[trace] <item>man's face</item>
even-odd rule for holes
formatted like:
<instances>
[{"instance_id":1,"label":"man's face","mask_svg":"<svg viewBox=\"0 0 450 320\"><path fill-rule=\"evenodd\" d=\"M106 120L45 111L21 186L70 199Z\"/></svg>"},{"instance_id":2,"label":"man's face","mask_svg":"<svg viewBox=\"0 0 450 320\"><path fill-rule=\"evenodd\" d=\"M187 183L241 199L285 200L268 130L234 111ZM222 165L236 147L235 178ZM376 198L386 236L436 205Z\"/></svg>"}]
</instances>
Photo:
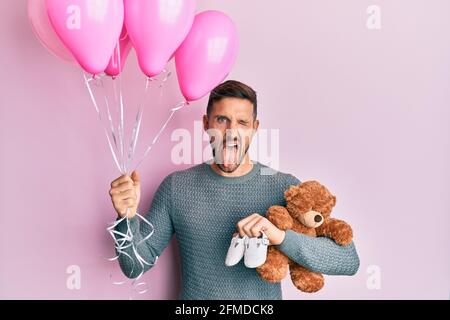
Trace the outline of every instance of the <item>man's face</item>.
<instances>
[{"instance_id":1,"label":"man's face","mask_svg":"<svg viewBox=\"0 0 450 320\"><path fill-rule=\"evenodd\" d=\"M232 98L226 97L214 103L210 116L205 115L203 119L204 125L204 129L208 132L213 153L214 161L222 172L230 173L236 170L242 162L247 153L253 136L259 125L259 121L254 119L253 114L253 105L249 100L238 98Z\"/></svg>"}]
</instances>

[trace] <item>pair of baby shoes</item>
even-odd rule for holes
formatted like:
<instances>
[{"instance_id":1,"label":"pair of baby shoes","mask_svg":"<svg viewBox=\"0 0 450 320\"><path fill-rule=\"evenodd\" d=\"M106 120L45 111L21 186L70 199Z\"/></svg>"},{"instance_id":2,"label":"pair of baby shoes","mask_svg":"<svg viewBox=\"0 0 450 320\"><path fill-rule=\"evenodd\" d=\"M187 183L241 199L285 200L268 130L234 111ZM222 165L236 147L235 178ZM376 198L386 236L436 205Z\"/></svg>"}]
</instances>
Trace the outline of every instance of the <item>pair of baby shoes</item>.
<instances>
[{"instance_id":1,"label":"pair of baby shoes","mask_svg":"<svg viewBox=\"0 0 450 320\"><path fill-rule=\"evenodd\" d=\"M268 238L264 232L262 232L262 236L258 237L254 237L250 238L246 236L240 238L239 234L233 237L229 248L227 254L225 261L225 265L229 267L236 265L244 256L244 263L246 267L251 268L255 268L261 265L266 261L269 242Z\"/></svg>"}]
</instances>

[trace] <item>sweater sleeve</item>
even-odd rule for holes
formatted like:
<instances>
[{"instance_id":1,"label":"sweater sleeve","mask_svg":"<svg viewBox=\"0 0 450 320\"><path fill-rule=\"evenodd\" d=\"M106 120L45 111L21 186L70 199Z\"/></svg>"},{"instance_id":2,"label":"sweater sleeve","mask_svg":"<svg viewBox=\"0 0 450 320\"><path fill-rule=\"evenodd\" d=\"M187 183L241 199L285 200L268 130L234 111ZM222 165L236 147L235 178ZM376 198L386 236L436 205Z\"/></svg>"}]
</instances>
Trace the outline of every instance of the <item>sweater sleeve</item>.
<instances>
[{"instance_id":1,"label":"sweater sleeve","mask_svg":"<svg viewBox=\"0 0 450 320\"><path fill-rule=\"evenodd\" d=\"M310 237L287 229L284 241L276 247L294 261L312 271L322 273L328 275L354 275L358 271L360 263L358 255L355 246L353 242L346 246L341 246L337 244L331 239L324 237Z\"/></svg>"},{"instance_id":2,"label":"sweater sleeve","mask_svg":"<svg viewBox=\"0 0 450 320\"><path fill-rule=\"evenodd\" d=\"M135 216L129 220L132 239L124 244L125 249L122 250L127 254L120 253L118 259L122 272L129 278L136 278L142 271L145 272L152 268L157 259L169 242L173 235L174 231L171 215L171 200L172 190L171 185L172 175L168 175L160 185L155 194L150 208L144 217L147 220L154 226L154 232L146 241L140 242L153 230L148 224L142 221L139 217ZM115 230L121 233L127 234L127 221L123 220L116 226ZM132 241L139 256L149 264L143 263L143 267L136 256L132 245L128 246Z\"/></svg>"}]
</instances>

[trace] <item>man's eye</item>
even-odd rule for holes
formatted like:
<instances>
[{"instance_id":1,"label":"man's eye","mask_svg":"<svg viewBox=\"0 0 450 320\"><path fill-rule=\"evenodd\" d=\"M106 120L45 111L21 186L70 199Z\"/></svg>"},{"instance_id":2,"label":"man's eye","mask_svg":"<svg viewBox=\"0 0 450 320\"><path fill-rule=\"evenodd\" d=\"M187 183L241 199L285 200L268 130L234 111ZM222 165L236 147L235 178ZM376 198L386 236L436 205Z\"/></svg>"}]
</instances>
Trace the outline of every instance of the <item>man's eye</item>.
<instances>
[{"instance_id":1,"label":"man's eye","mask_svg":"<svg viewBox=\"0 0 450 320\"><path fill-rule=\"evenodd\" d=\"M226 120L226 118L224 117L218 117L218 119L217 119L219 123L227 121Z\"/></svg>"}]
</instances>

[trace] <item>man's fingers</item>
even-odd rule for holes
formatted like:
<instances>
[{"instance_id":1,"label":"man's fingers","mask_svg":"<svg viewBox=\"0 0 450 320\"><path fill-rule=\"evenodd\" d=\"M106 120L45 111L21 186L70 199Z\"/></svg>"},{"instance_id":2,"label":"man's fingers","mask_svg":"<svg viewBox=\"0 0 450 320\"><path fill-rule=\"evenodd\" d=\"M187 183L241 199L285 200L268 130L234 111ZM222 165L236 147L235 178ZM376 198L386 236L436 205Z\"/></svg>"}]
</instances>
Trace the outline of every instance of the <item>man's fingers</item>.
<instances>
[{"instance_id":1,"label":"man's fingers","mask_svg":"<svg viewBox=\"0 0 450 320\"><path fill-rule=\"evenodd\" d=\"M131 189L121 192L119 196L120 196L121 200L124 200L130 198L136 198L136 194L134 190L132 189Z\"/></svg>"},{"instance_id":2,"label":"man's fingers","mask_svg":"<svg viewBox=\"0 0 450 320\"><path fill-rule=\"evenodd\" d=\"M111 182L111 188L109 191L113 205L115 209L119 214L122 218L126 214L128 209L132 209L130 216L133 216L136 210L138 203L136 186L138 186L140 180L139 176L137 172L133 172L132 177L127 175L123 175Z\"/></svg>"},{"instance_id":3,"label":"man's fingers","mask_svg":"<svg viewBox=\"0 0 450 320\"><path fill-rule=\"evenodd\" d=\"M253 238L254 237L259 237L263 234L261 232L265 227L267 222L266 221L264 218L261 218L260 220L251 227L250 232Z\"/></svg>"},{"instance_id":4,"label":"man's fingers","mask_svg":"<svg viewBox=\"0 0 450 320\"><path fill-rule=\"evenodd\" d=\"M110 189L109 193L111 197L112 196L119 195L124 192L130 190L134 190L134 188L131 184L127 184L127 182L126 182L114 188Z\"/></svg>"},{"instance_id":5,"label":"man's fingers","mask_svg":"<svg viewBox=\"0 0 450 320\"><path fill-rule=\"evenodd\" d=\"M132 182L126 181L111 189L110 192L111 195L118 194L119 194L125 191L130 190L134 190L134 186Z\"/></svg>"},{"instance_id":6,"label":"man's fingers","mask_svg":"<svg viewBox=\"0 0 450 320\"><path fill-rule=\"evenodd\" d=\"M255 213L239 221L236 226L240 236L242 237L246 236L251 237L258 237L262 235L261 231L266 231L270 222L264 217L259 214Z\"/></svg>"},{"instance_id":7,"label":"man's fingers","mask_svg":"<svg viewBox=\"0 0 450 320\"><path fill-rule=\"evenodd\" d=\"M262 218L259 216L255 216L254 218L249 221L243 226L242 225L242 229L244 233L244 234L250 237L252 237L251 228Z\"/></svg>"},{"instance_id":8,"label":"man's fingers","mask_svg":"<svg viewBox=\"0 0 450 320\"><path fill-rule=\"evenodd\" d=\"M247 235L244 229L243 228L248 222L256 218L260 217L260 215L256 213L253 213L253 214L239 221L236 226L237 230L242 238L243 237L246 235Z\"/></svg>"},{"instance_id":9,"label":"man's fingers","mask_svg":"<svg viewBox=\"0 0 450 320\"><path fill-rule=\"evenodd\" d=\"M120 183L117 187L124 187L126 191L126 188L133 188L134 186L134 184L132 180L130 179L125 181L124 181Z\"/></svg>"},{"instance_id":10,"label":"man's fingers","mask_svg":"<svg viewBox=\"0 0 450 320\"><path fill-rule=\"evenodd\" d=\"M137 206L136 205L136 200L133 198L129 198L127 199L117 200L114 205L114 207L120 211L122 213L124 213L125 210L129 208Z\"/></svg>"},{"instance_id":11,"label":"man's fingers","mask_svg":"<svg viewBox=\"0 0 450 320\"><path fill-rule=\"evenodd\" d=\"M111 188L112 188L116 187L122 183L127 181L131 181L132 182L131 178L127 175L123 175L111 182Z\"/></svg>"},{"instance_id":12,"label":"man's fingers","mask_svg":"<svg viewBox=\"0 0 450 320\"><path fill-rule=\"evenodd\" d=\"M136 199L136 193L134 189L130 189L122 192L116 193L112 195L112 199L114 202L118 202L131 198Z\"/></svg>"},{"instance_id":13,"label":"man's fingers","mask_svg":"<svg viewBox=\"0 0 450 320\"><path fill-rule=\"evenodd\" d=\"M131 177L131 178L133 181L135 185L141 184L140 183L140 176L138 172L137 171L133 171Z\"/></svg>"},{"instance_id":14,"label":"man's fingers","mask_svg":"<svg viewBox=\"0 0 450 320\"><path fill-rule=\"evenodd\" d=\"M241 220L237 223L236 228L238 231L242 229L243 226L249 221L255 218L261 216L257 213L253 213L253 214ZM242 237L242 234L241 235Z\"/></svg>"},{"instance_id":15,"label":"man's fingers","mask_svg":"<svg viewBox=\"0 0 450 320\"><path fill-rule=\"evenodd\" d=\"M119 202L119 206L123 208L127 208L134 207L136 204L136 202L134 198L126 198L128 199L120 200Z\"/></svg>"}]
</instances>

